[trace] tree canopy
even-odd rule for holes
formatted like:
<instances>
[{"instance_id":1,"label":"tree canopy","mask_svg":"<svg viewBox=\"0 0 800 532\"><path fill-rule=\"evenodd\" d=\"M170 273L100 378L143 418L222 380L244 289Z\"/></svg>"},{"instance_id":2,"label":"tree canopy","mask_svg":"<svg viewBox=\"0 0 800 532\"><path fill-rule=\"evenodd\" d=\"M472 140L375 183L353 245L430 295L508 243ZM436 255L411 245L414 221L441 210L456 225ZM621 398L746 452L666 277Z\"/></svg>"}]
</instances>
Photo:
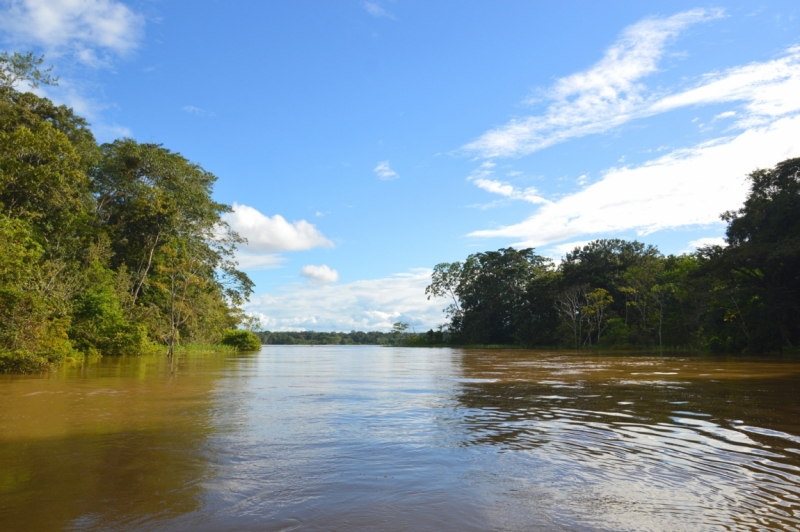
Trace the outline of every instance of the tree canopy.
<instances>
[{"instance_id":1,"label":"tree canopy","mask_svg":"<svg viewBox=\"0 0 800 532\"><path fill-rule=\"evenodd\" d=\"M104 354L135 354L168 347L170 354L179 342L216 343L242 320L241 304L248 299L254 285L233 261L235 246L243 241L221 218L231 208L212 199L215 175L160 145L122 139L98 146L86 121L69 108L17 88L57 82L47 70L39 70L43 58L29 54L0 54L0 233L4 245L0 247L0 371L40 370L65 359Z\"/></svg>"},{"instance_id":2,"label":"tree canopy","mask_svg":"<svg viewBox=\"0 0 800 532\"><path fill-rule=\"evenodd\" d=\"M720 215L728 223L725 247L711 246L690 254L664 256L654 247L640 242L615 239L596 240L570 251L558 267L531 249L516 250L508 248L471 255L463 262L437 264L426 292L429 297L446 297L449 335L454 344L510 344L534 346L629 348L682 348L751 353L795 350L800 342L800 159L790 159L777 164L774 168L750 173L750 192L741 209Z\"/></svg>"}]
</instances>

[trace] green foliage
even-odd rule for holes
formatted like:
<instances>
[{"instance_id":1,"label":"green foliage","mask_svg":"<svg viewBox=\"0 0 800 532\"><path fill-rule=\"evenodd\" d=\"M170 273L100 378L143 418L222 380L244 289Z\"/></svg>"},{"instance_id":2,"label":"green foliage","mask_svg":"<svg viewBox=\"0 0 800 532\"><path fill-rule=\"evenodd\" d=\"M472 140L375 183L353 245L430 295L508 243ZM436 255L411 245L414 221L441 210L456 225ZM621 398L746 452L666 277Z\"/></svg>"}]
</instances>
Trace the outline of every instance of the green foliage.
<instances>
[{"instance_id":1,"label":"green foliage","mask_svg":"<svg viewBox=\"0 0 800 532\"><path fill-rule=\"evenodd\" d=\"M0 130L0 205L7 216L30 221L46 240L56 241L71 233L80 215L86 211L88 198L85 193L88 189L88 179L82 170L80 157L67 136L56 129L49 122L43 121L30 127L21 126L9 132Z\"/></svg>"},{"instance_id":2,"label":"green foliage","mask_svg":"<svg viewBox=\"0 0 800 532\"><path fill-rule=\"evenodd\" d=\"M47 371L50 367L50 363L46 357L39 356L29 351L20 350L14 351L0 351L0 373L17 373L21 374L36 373L41 373Z\"/></svg>"},{"instance_id":3,"label":"green foliage","mask_svg":"<svg viewBox=\"0 0 800 532\"><path fill-rule=\"evenodd\" d=\"M439 264L434 271L431 284L425 290L429 296L446 297L453 302L447 310L450 321L450 333L457 342L472 344L509 344L533 340L549 339L549 333L544 330L551 325L553 313L548 309L541 313L542 308L532 303L539 295L532 287L548 288L553 278L553 266L550 260L535 254L532 249L515 250L511 247L496 251L470 255L464 263Z\"/></svg>"},{"instance_id":4,"label":"green foliage","mask_svg":"<svg viewBox=\"0 0 800 532\"><path fill-rule=\"evenodd\" d=\"M408 323L398 321L398 322L393 323L393 327L391 332L395 334L400 334L406 332L409 328L410 327Z\"/></svg>"},{"instance_id":5,"label":"green foliage","mask_svg":"<svg viewBox=\"0 0 800 532\"><path fill-rule=\"evenodd\" d=\"M10 91L24 81L29 82L32 87L37 88L40 84L51 85L57 85L58 78L50 75L52 67L42 70L38 69L44 60L43 56L36 56L31 52L24 54L17 52L10 54L7 51L0 54L0 91Z\"/></svg>"},{"instance_id":6,"label":"green foliage","mask_svg":"<svg viewBox=\"0 0 800 532\"><path fill-rule=\"evenodd\" d=\"M405 343L411 335L410 333L387 333L375 331L364 332L360 331L353 331L349 333L304 331L282 332L259 331L255 333L260 337L263 344L274 345L291 345L295 344L308 345L400 345Z\"/></svg>"},{"instance_id":7,"label":"green foliage","mask_svg":"<svg viewBox=\"0 0 800 532\"><path fill-rule=\"evenodd\" d=\"M707 261L703 266L702 272L709 275L716 281L712 295L715 305L713 342L709 340L710 348L740 351L773 351L796 348L800 342L800 159L791 159L779 163L773 170L758 170L749 175L751 183L749 196L739 211L723 213L722 218L729 223L726 233L728 248L707 248L702 252Z\"/></svg>"},{"instance_id":8,"label":"green foliage","mask_svg":"<svg viewBox=\"0 0 800 532\"><path fill-rule=\"evenodd\" d=\"M115 277L113 272L96 261L89 265L87 279L89 287L77 297L73 308L71 336L77 349L89 353L99 353L105 355L137 355L150 350L146 328L143 324L133 323L126 319L120 299L115 289Z\"/></svg>"},{"instance_id":9,"label":"green foliage","mask_svg":"<svg viewBox=\"0 0 800 532\"><path fill-rule=\"evenodd\" d=\"M42 58L27 54L0 55L0 243L0 371L40 371L66 360L77 360L87 355L136 354L153 351L157 343L167 344L171 354L179 342L215 343L221 340L225 331L237 327L244 316L239 307L252 293L252 281L235 267L234 250L243 240L220 219L230 208L213 200L214 174L157 144L140 144L128 138L98 147L86 121L66 106L56 106L49 100L15 89L24 82L33 86L56 83L47 70L40 70Z\"/></svg>"},{"instance_id":10,"label":"green foliage","mask_svg":"<svg viewBox=\"0 0 800 532\"><path fill-rule=\"evenodd\" d=\"M251 331L239 329L233 329L225 332L221 341L221 344L234 347L238 350L247 351L253 351L260 350L261 346L261 340L256 334Z\"/></svg>"},{"instance_id":11,"label":"green foliage","mask_svg":"<svg viewBox=\"0 0 800 532\"><path fill-rule=\"evenodd\" d=\"M44 250L33 238L29 224L22 220L10 218L0 213L0 241L4 243L0 248L0 353L5 353L9 358L13 352L18 359L21 353L35 354L43 350L43 344L47 334L51 328L51 316L49 315L47 301L38 284L38 267ZM6 360L6 366L12 364ZM23 360L34 360L29 357Z\"/></svg>"},{"instance_id":12,"label":"green foliage","mask_svg":"<svg viewBox=\"0 0 800 532\"><path fill-rule=\"evenodd\" d=\"M518 251L507 249L472 255L463 263L441 264L436 267L426 295L449 298L450 342L464 344L512 343L533 346L554 343L578 349L592 347L614 349L647 348L705 349L716 352L742 352L753 353L797 350L800 339L800 159L790 159L769 170L759 170L750 174L751 189L742 209L721 215L728 224L727 247L708 247L692 255L662 256L654 246L620 240L597 240L570 252L556 270L528 249Z\"/></svg>"},{"instance_id":13,"label":"green foliage","mask_svg":"<svg viewBox=\"0 0 800 532\"><path fill-rule=\"evenodd\" d=\"M607 327L604 335L599 340L599 346L604 348L613 349L631 349L633 345L630 340L631 330L622 318L610 318L607 323Z\"/></svg>"}]
</instances>

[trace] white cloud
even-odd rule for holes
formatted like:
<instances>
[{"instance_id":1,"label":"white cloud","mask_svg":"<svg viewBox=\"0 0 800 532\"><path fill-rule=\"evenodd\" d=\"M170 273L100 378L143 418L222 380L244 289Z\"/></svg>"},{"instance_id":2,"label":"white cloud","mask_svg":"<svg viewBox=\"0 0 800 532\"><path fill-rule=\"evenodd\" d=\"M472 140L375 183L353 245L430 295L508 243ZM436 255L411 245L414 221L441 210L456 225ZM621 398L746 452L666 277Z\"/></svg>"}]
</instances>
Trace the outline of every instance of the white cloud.
<instances>
[{"instance_id":1,"label":"white cloud","mask_svg":"<svg viewBox=\"0 0 800 532\"><path fill-rule=\"evenodd\" d=\"M92 123L92 132L99 142L110 142L117 139L124 138L133 138L133 133L130 128L113 123L97 122Z\"/></svg>"},{"instance_id":2,"label":"white cloud","mask_svg":"<svg viewBox=\"0 0 800 532\"><path fill-rule=\"evenodd\" d=\"M788 49L783 57L771 61L754 63L706 75L696 87L673 95L661 98L646 110L646 114L655 114L687 106L733 102L745 102L736 126L743 128L766 123L773 119L800 111L800 45ZM729 111L716 116L717 119L735 116L736 113Z\"/></svg>"},{"instance_id":3,"label":"white cloud","mask_svg":"<svg viewBox=\"0 0 800 532\"><path fill-rule=\"evenodd\" d=\"M20 49L41 48L49 61L54 61L59 71L58 64L66 58L94 67L108 67L115 56L125 56L137 48L144 32L145 20L143 16L133 11L123 3L113 0L0 0L0 39L8 47ZM133 136L131 130L124 126L104 120L102 114L110 105L86 95L96 88L78 80L61 77L58 86L42 87L32 91L39 95L47 97L56 103L68 105L92 124L92 131L100 142L112 141L116 138ZM19 90L30 90L30 87L20 87Z\"/></svg>"},{"instance_id":4,"label":"white cloud","mask_svg":"<svg viewBox=\"0 0 800 532\"><path fill-rule=\"evenodd\" d=\"M223 215L223 219L234 230L249 241L244 248L246 252L254 252L271 253L306 250L316 247L333 247L333 243L329 240L312 224L304 220L290 223L281 216L276 214L272 217L266 216L254 208L243 204L233 203L233 212Z\"/></svg>"},{"instance_id":5,"label":"white cloud","mask_svg":"<svg viewBox=\"0 0 800 532\"><path fill-rule=\"evenodd\" d=\"M551 258L555 258L559 259L564 256L568 253L572 252L576 248L581 248L588 244L591 241L572 241L570 242L564 243L552 246L546 250L548 254Z\"/></svg>"},{"instance_id":6,"label":"white cloud","mask_svg":"<svg viewBox=\"0 0 800 532\"><path fill-rule=\"evenodd\" d=\"M395 171L391 169L389 165L389 160L380 162L379 162L373 170L380 179L385 180L390 180L395 179L400 177Z\"/></svg>"},{"instance_id":7,"label":"white cloud","mask_svg":"<svg viewBox=\"0 0 800 532\"><path fill-rule=\"evenodd\" d=\"M188 113L197 115L198 116L215 116L214 113L195 106L185 106L181 109Z\"/></svg>"},{"instance_id":8,"label":"white cloud","mask_svg":"<svg viewBox=\"0 0 800 532\"><path fill-rule=\"evenodd\" d=\"M688 251L693 251L700 248L707 246L717 246L726 247L727 243L723 237L706 237L695 240L688 242Z\"/></svg>"},{"instance_id":9,"label":"white cloud","mask_svg":"<svg viewBox=\"0 0 800 532\"><path fill-rule=\"evenodd\" d=\"M670 17L645 19L625 29L616 43L609 48L602 59L590 69L560 79L542 95L549 103L544 114L513 120L505 125L490 131L462 148L484 157L517 156L533 152L568 139L609 130L639 115L649 102L645 88L638 80L657 71L657 66L668 41L690 25L720 17L723 11L698 9L680 13Z\"/></svg>"},{"instance_id":10,"label":"white cloud","mask_svg":"<svg viewBox=\"0 0 800 532\"><path fill-rule=\"evenodd\" d=\"M395 20L396 18L392 13L386 10L377 3L369 1L364 1L362 5L367 12L374 17L379 18L387 18Z\"/></svg>"},{"instance_id":11,"label":"white cloud","mask_svg":"<svg viewBox=\"0 0 800 532\"><path fill-rule=\"evenodd\" d=\"M738 208L746 196L748 186L744 176L754 169L772 167L776 162L800 155L800 116L781 118L768 126L752 128L735 136L685 150L678 150L637 167L612 168L598 181L575 193L543 206L532 216L520 223L496 229L475 231L470 236L485 237L509 237L519 239L518 246L538 246L586 235L611 233L634 229L642 236L662 229L693 225L719 223L719 215L724 211Z\"/></svg>"},{"instance_id":12,"label":"white cloud","mask_svg":"<svg viewBox=\"0 0 800 532\"><path fill-rule=\"evenodd\" d=\"M736 112L732 111L728 111L718 114L713 117L713 121L729 118L736 116Z\"/></svg>"},{"instance_id":13,"label":"white cloud","mask_svg":"<svg viewBox=\"0 0 800 532\"><path fill-rule=\"evenodd\" d=\"M237 250L236 259L239 269L247 271L253 271L281 268L286 259L278 254L260 254L248 253L242 250Z\"/></svg>"},{"instance_id":14,"label":"white cloud","mask_svg":"<svg viewBox=\"0 0 800 532\"><path fill-rule=\"evenodd\" d=\"M582 190L545 205L525 221L498 229L475 231L472 236L517 238L519 245L538 246L583 236L635 230L641 235L668 228L719 223L719 213L740 206L748 191L744 176L755 168L767 168L786 158L800 155L800 46L790 47L779 57L704 75L688 88L651 94L636 80L654 70L667 38L688 24L719 16L720 12L691 11L665 19L650 19L628 28L602 61L587 71L559 80L547 94L549 102L545 113L493 130L466 147L484 157L522 155L568 139L609 129L628 121L691 106L726 103L736 107L717 114L712 121L732 118L728 136L669 154L636 167L610 168L599 179ZM511 194L511 189L502 182L478 183L480 187L497 194ZM485 162L479 171L491 172ZM578 184L585 185L588 180L582 175ZM648 36L648 28L656 30Z\"/></svg>"},{"instance_id":15,"label":"white cloud","mask_svg":"<svg viewBox=\"0 0 800 532\"><path fill-rule=\"evenodd\" d=\"M443 310L447 303L442 300L427 300L424 291L430 281L431 269L415 269L408 273L395 275L391 277L318 287L294 285L285 288L282 293L259 295L246 305L247 312L260 317L264 327L273 330L296 330L303 329L328 331L377 330L389 331L395 321L405 321L412 325L418 332L432 328L445 321Z\"/></svg>"},{"instance_id":16,"label":"white cloud","mask_svg":"<svg viewBox=\"0 0 800 532\"><path fill-rule=\"evenodd\" d=\"M123 3L112 0L11 0L3 2L0 12L0 28L6 35L6 39L16 44L43 46L49 55L57 55L65 51L73 53L78 60L89 65L103 65L108 57L100 57L108 53L124 55L136 48L143 33L145 20L143 16L134 12Z\"/></svg>"},{"instance_id":17,"label":"white cloud","mask_svg":"<svg viewBox=\"0 0 800 532\"><path fill-rule=\"evenodd\" d=\"M301 275L310 281L310 283L317 285L323 285L338 282L339 278L338 272L325 264L319 266L313 265L306 265L301 270Z\"/></svg>"},{"instance_id":18,"label":"white cloud","mask_svg":"<svg viewBox=\"0 0 800 532\"><path fill-rule=\"evenodd\" d=\"M486 161L473 171L467 179L480 188L490 193L496 194L512 200L520 200L535 204L539 204L550 203L539 195L537 190L533 187L529 187L524 189L519 189L508 183L494 179L493 180L495 164L490 161Z\"/></svg>"}]
</instances>

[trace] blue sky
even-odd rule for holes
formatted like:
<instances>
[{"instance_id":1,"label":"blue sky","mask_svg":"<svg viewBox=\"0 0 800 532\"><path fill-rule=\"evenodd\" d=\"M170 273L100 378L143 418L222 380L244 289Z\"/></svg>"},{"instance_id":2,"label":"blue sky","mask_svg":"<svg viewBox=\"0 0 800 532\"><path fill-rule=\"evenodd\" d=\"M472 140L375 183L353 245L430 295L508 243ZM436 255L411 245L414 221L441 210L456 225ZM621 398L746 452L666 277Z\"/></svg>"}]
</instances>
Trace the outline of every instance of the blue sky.
<instances>
[{"instance_id":1,"label":"blue sky","mask_svg":"<svg viewBox=\"0 0 800 532\"><path fill-rule=\"evenodd\" d=\"M635 238L658 246L665 253L680 253L724 235L719 213L739 207L746 194L745 174L800 154L800 5L795 2L592 2L388 1L186 2L93 0L0 0L0 44L4 49L43 52L61 77L60 85L43 93L88 117L100 142L122 137L163 144L218 175L215 198L236 207L227 221L250 241L240 254L240 264L256 282L256 291L247 309L269 329L386 330L397 320L409 321L418 331L442 323L445 301L427 301L423 293L433 264L464 259L468 254L508 246L530 246L555 260L576 245L598 238Z\"/></svg>"}]
</instances>

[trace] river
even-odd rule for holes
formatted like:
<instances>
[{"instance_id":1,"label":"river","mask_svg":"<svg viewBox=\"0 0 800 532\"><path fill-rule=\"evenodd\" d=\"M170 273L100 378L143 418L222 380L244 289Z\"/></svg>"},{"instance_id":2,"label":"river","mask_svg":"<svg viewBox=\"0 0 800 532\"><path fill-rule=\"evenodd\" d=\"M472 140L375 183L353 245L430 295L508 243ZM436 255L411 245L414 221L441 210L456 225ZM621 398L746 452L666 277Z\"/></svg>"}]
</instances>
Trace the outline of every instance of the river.
<instances>
[{"instance_id":1,"label":"river","mask_svg":"<svg viewBox=\"0 0 800 532\"><path fill-rule=\"evenodd\" d=\"M0 531L95 530L99 531L448 530L800 530L800 362L787 360L693 355L591 354L560 351L413 349L366 346L265 346L259 354L184 355L172 377L164 357L111 357L44 376L0 376Z\"/></svg>"}]
</instances>

